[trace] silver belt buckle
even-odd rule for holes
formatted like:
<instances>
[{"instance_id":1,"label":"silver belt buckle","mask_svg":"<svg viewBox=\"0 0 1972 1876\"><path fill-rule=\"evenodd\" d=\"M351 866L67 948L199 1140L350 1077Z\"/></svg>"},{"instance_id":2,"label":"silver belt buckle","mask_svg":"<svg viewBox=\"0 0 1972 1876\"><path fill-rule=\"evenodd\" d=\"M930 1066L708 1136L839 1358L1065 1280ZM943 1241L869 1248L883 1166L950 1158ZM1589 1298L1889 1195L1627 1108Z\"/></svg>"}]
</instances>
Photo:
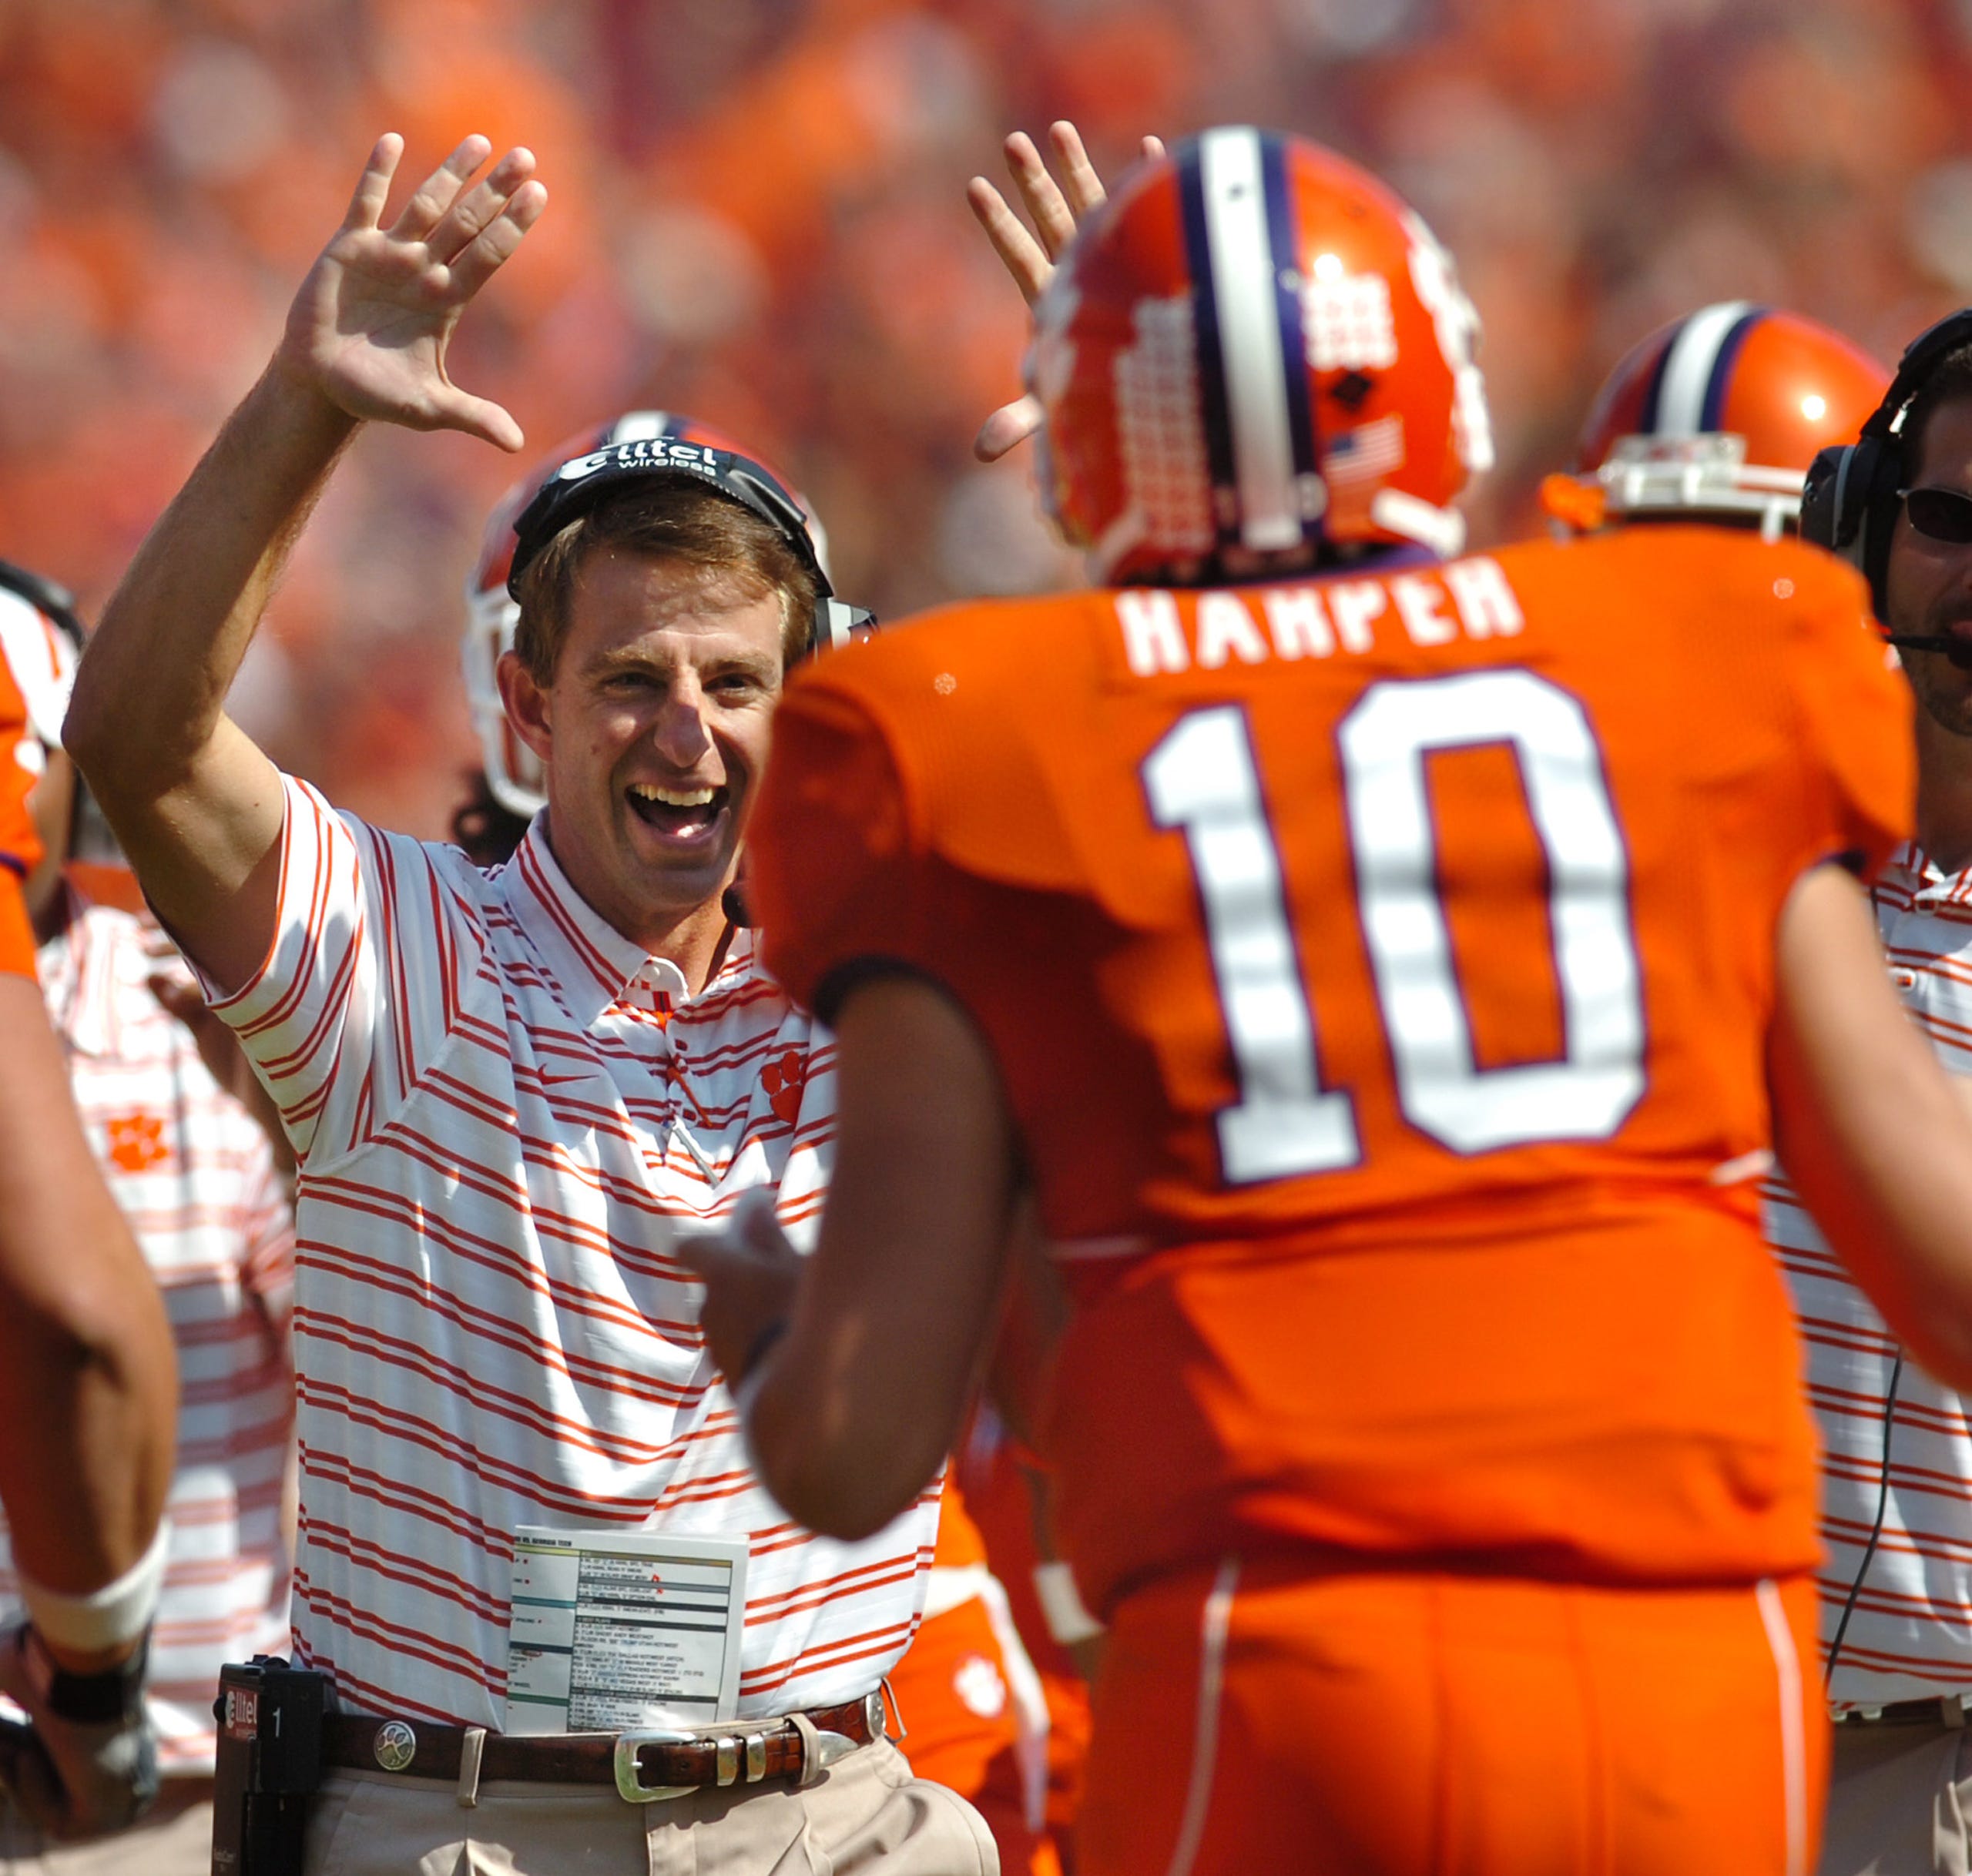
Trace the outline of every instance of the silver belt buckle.
<instances>
[{"instance_id":1,"label":"silver belt buckle","mask_svg":"<svg viewBox=\"0 0 1972 1876\"><path fill-rule=\"evenodd\" d=\"M638 1760L639 1750L647 1745L672 1745L699 1742L704 1736L691 1731L661 1728L625 1732L617 1735L613 1757L615 1785L619 1796L630 1804L647 1804L666 1801L696 1793L703 1787L696 1784L679 1786L646 1786L642 1783Z\"/></svg>"}]
</instances>

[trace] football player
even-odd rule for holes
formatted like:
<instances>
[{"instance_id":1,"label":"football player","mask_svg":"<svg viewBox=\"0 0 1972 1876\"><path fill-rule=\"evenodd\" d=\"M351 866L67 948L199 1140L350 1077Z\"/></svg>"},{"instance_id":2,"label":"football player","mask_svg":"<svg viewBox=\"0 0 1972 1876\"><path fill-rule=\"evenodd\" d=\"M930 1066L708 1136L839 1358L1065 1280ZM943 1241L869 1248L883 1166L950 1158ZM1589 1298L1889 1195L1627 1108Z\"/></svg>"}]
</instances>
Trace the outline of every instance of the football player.
<instances>
[{"instance_id":1,"label":"football player","mask_svg":"<svg viewBox=\"0 0 1972 1876\"><path fill-rule=\"evenodd\" d=\"M956 608L815 668L790 692L753 836L755 893L773 968L837 1030L840 1144L817 1253L797 1266L763 1218L701 1261L713 1351L740 1392L760 1469L793 1516L843 1532L876 1526L937 1467L984 1358L1013 1210L1031 1189L1075 1299L1041 1425L1067 1556L1108 1634L1078 1852L1085 1871L1803 1871L1811 1864L1827 1750L1814 1680L1815 1460L1786 1288L1760 1236L1757 1180L1771 1143L1889 1317L1939 1372L1972 1379L1972 1141L1949 1088L1890 997L1858 883L1907 825L1910 722L1854 573L1798 543L1675 523L1464 556L1455 497L1490 453L1471 309L1429 229L1377 180L1311 143L1243 129L1212 131L1135 169L1084 225L1040 299L1027 383L1041 405L1044 497L1103 584L1089 594Z\"/></svg>"},{"instance_id":2,"label":"football player","mask_svg":"<svg viewBox=\"0 0 1972 1876\"><path fill-rule=\"evenodd\" d=\"M40 638L35 696L30 704L0 657L0 1496L11 1527L25 1620L0 1633L0 1690L27 1713L33 1730L0 1732L0 1777L41 1831L63 1839L113 1829L132 1821L156 1789L156 1754L141 1697L146 1633L162 1579L166 1535L160 1518L171 1472L176 1382L168 1325L140 1255L99 1174L69 1095L66 1064L43 1009L23 884L42 861L42 843L26 807L45 742L58 740L65 665L52 628Z\"/></svg>"}]
</instances>

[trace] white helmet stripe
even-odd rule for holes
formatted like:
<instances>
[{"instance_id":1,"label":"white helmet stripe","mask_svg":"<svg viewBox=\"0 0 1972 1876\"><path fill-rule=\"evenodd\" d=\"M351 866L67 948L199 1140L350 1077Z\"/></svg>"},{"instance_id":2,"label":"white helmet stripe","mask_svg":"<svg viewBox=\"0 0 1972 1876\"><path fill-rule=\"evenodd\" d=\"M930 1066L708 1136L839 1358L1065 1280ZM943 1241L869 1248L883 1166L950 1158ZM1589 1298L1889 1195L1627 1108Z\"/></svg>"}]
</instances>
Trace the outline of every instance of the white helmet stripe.
<instances>
[{"instance_id":1,"label":"white helmet stripe","mask_svg":"<svg viewBox=\"0 0 1972 1876\"><path fill-rule=\"evenodd\" d=\"M1730 301L1709 306L1686 319L1674 340L1663 364L1653 434L1662 437L1685 437L1700 434L1707 394L1725 341L1740 320L1754 308L1749 301Z\"/></svg>"},{"instance_id":2,"label":"white helmet stripe","mask_svg":"<svg viewBox=\"0 0 1972 1876\"><path fill-rule=\"evenodd\" d=\"M1227 412L1239 500L1243 545L1255 551L1294 547L1303 539L1284 380L1276 280L1277 263L1269 240L1260 133L1252 128L1209 130L1199 139L1199 168L1214 303L1224 367Z\"/></svg>"}]
</instances>

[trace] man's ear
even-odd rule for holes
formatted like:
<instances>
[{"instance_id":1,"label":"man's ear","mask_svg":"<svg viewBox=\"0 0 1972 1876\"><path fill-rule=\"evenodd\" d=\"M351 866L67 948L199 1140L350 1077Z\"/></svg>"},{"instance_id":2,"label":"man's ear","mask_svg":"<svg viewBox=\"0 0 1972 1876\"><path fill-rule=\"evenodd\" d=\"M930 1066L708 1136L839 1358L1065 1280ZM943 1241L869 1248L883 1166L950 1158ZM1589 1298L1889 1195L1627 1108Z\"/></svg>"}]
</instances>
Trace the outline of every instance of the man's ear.
<instances>
[{"instance_id":1,"label":"man's ear","mask_svg":"<svg viewBox=\"0 0 1972 1876\"><path fill-rule=\"evenodd\" d=\"M516 652L510 649L501 653L496 667L496 679L509 725L528 748L545 765L549 761L552 735L548 725L548 695Z\"/></svg>"}]
</instances>

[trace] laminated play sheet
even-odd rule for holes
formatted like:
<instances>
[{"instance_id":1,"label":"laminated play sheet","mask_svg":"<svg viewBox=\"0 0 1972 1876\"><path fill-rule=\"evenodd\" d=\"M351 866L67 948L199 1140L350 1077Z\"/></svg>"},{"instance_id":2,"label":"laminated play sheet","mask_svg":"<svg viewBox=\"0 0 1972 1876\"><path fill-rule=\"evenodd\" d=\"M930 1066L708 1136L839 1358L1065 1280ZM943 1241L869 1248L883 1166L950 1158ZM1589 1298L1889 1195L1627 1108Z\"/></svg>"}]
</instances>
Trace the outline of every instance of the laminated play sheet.
<instances>
[{"instance_id":1,"label":"laminated play sheet","mask_svg":"<svg viewBox=\"0 0 1972 1876\"><path fill-rule=\"evenodd\" d=\"M744 1541L525 1527L516 1529L508 1650L508 1732L525 1734L711 1726L736 1717L747 1549Z\"/></svg>"}]
</instances>

